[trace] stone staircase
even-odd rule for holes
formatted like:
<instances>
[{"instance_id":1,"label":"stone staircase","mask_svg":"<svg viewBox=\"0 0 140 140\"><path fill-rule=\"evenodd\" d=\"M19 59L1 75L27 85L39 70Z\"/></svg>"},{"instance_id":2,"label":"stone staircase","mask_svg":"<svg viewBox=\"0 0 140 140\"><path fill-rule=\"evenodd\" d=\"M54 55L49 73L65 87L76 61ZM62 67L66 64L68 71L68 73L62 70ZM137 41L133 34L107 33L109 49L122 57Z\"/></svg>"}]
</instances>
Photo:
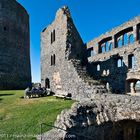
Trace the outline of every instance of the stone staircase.
<instances>
[{"instance_id":1,"label":"stone staircase","mask_svg":"<svg viewBox=\"0 0 140 140\"><path fill-rule=\"evenodd\" d=\"M101 83L98 81L93 79L93 77L89 76L88 71L87 73L87 69L85 65L83 67L80 60L71 60L71 61L79 76L79 78L81 78L84 82L89 84L90 85L98 85Z\"/></svg>"},{"instance_id":2,"label":"stone staircase","mask_svg":"<svg viewBox=\"0 0 140 140\"><path fill-rule=\"evenodd\" d=\"M107 91L104 85L102 84L98 81L93 79L93 77L92 77L88 74L87 69L85 65L82 65L80 60L71 59L70 61L74 68L77 73L79 80L80 82L81 80L81 86L85 87L84 88L85 96L86 94L89 98L94 94L100 93L101 94L103 93L107 93Z\"/></svg>"}]
</instances>

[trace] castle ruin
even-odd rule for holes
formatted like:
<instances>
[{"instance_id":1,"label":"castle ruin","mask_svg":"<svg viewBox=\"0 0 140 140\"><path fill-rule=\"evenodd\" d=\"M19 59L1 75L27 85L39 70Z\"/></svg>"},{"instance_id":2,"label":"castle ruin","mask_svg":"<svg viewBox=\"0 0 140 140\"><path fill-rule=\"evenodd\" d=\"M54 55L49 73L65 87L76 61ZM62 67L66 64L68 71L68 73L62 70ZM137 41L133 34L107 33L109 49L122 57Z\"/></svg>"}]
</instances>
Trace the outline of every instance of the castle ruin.
<instances>
[{"instance_id":1,"label":"castle ruin","mask_svg":"<svg viewBox=\"0 0 140 140\"><path fill-rule=\"evenodd\" d=\"M139 43L140 37L140 17L137 17L125 23L120 26L115 28L108 32L84 44L74 24L69 11L68 7L63 7L57 11L55 19L52 23L41 32L41 82L43 86L51 86L52 91L57 92L57 91L71 93L73 99L80 100L86 98L90 98L96 94L101 93L117 93L121 94L128 93L132 93L132 94L137 92L137 85L140 79L140 47Z\"/></svg>"},{"instance_id":2,"label":"castle ruin","mask_svg":"<svg viewBox=\"0 0 140 140\"><path fill-rule=\"evenodd\" d=\"M31 81L31 75L30 56L30 43L29 38L30 40L29 33L29 16L26 10L15 0L0 0L0 29L1 33L0 38L0 89L25 89Z\"/></svg>"},{"instance_id":3,"label":"castle ruin","mask_svg":"<svg viewBox=\"0 0 140 140\"><path fill-rule=\"evenodd\" d=\"M41 32L41 81L43 86L49 87L57 94L58 91L62 93L72 93L72 98L78 100L69 110L63 110L60 115L58 115L54 124L54 128L43 135L41 139L46 140L86 140L136 140L140 139L140 111L139 113L140 105L140 98L136 96L129 96L125 94L139 95L140 68L140 18L139 16L90 41L84 44L72 20L68 7L63 7L57 11L55 19L50 25ZM108 94L110 93L118 93L116 94Z\"/></svg>"},{"instance_id":4,"label":"castle ruin","mask_svg":"<svg viewBox=\"0 0 140 140\"><path fill-rule=\"evenodd\" d=\"M89 69L90 73L95 79L103 81L106 85L108 82L108 85L113 93L132 93L132 94L137 92L138 81L140 80L140 18L139 16L119 26L87 43L86 45L87 47L88 55Z\"/></svg>"}]
</instances>

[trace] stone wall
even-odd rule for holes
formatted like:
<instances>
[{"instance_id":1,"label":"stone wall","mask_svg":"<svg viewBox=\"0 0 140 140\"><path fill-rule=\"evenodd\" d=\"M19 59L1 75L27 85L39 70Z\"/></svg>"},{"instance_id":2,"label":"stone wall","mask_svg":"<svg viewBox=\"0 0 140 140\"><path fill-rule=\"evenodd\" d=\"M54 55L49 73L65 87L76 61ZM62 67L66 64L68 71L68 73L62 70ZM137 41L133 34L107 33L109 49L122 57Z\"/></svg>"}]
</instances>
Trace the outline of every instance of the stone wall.
<instances>
[{"instance_id":1,"label":"stone wall","mask_svg":"<svg viewBox=\"0 0 140 140\"><path fill-rule=\"evenodd\" d=\"M72 98L79 100L86 97L89 97L94 93L106 92L104 85L102 85L98 82L90 78L87 73L86 66L87 61L86 48L79 34L74 25L68 8L67 7L63 7L57 11L55 19L51 25L50 25L42 31L41 36L41 80L42 86L46 86L46 79L49 79L51 88L52 91L56 93L59 89L62 93L65 92L72 94ZM92 84L93 86L89 85Z\"/></svg>"},{"instance_id":2,"label":"stone wall","mask_svg":"<svg viewBox=\"0 0 140 140\"><path fill-rule=\"evenodd\" d=\"M110 87L110 90L115 93L121 93L130 92L130 83L134 81L132 80L135 79L135 83L137 82L136 81L140 80L140 72L138 77L134 76L128 78L127 76L129 72L129 71L133 71L133 75L135 75L140 69L140 65L139 61L140 57L139 58L140 42L140 18L139 16L115 28L108 32L107 32L96 38L86 44L88 52L89 69L88 69L90 73L96 80L100 80L104 82L105 84L108 83ZM130 60L132 55L134 56L135 62L135 63ZM133 63L133 66L130 66L130 63ZM98 70L97 66L101 68Z\"/></svg>"},{"instance_id":3,"label":"stone wall","mask_svg":"<svg viewBox=\"0 0 140 140\"><path fill-rule=\"evenodd\" d=\"M63 87L68 90L68 92L72 93L71 87L75 92L78 88L73 88L72 81L74 80L78 86L80 82L74 75L73 78L71 73L74 69L67 62L72 59L79 60L81 61L81 66L86 67L86 74L84 77L84 71L80 75L82 79L86 76L90 79L94 79L102 82L107 88L108 92L119 93L124 93L131 92L135 91L136 83L140 80L140 76L139 69L140 71L139 57L140 47L139 43L140 37L140 17L136 17L133 19L123 24L100 36L85 44L83 42L79 34L74 25L68 8L64 7L59 9L56 15L56 17L53 23L43 30L41 34L41 73L42 85L45 86L45 79L49 77L51 84L51 88L55 91L54 81L52 77L53 77L53 73L59 73L59 81L58 85L61 89ZM55 56L56 61L56 65L51 65L51 59L54 59ZM51 42L54 36L55 31L55 41ZM71 78L67 77L68 73L71 77ZM66 82L69 78L70 82ZM133 85L133 88L130 86ZM61 85L60 83L61 78Z\"/></svg>"},{"instance_id":4,"label":"stone wall","mask_svg":"<svg viewBox=\"0 0 140 140\"><path fill-rule=\"evenodd\" d=\"M72 94L72 98L81 101L74 103L70 110L63 110L54 124L56 128L43 135L43 140L61 140L65 139L78 140L88 140L92 139L99 140L134 140L138 139L140 135L139 131L140 127L139 126L140 115L139 108L140 98L125 95L109 94L110 92L121 93L134 91L134 86L139 79L140 81L140 62L139 64L140 48L139 42L140 38L140 17L137 17L112 30L85 44L83 42L73 23L70 13L67 7L63 7L57 11L55 19L52 24L43 30L41 34L41 80L42 86L47 86L48 78L52 89L56 94L58 89L62 92L67 92ZM135 64L133 62L135 57Z\"/></svg>"},{"instance_id":5,"label":"stone wall","mask_svg":"<svg viewBox=\"0 0 140 140\"><path fill-rule=\"evenodd\" d=\"M30 82L31 84L31 75L30 60L30 56L29 27L29 16L26 10L18 3L14 0L0 0L0 33L1 31L0 40L0 89L24 89Z\"/></svg>"},{"instance_id":6,"label":"stone wall","mask_svg":"<svg viewBox=\"0 0 140 140\"><path fill-rule=\"evenodd\" d=\"M57 116L57 119L54 125L61 129L56 129L56 128L51 130L47 133L43 134L43 140L48 140L46 139L55 140L65 139L78 140L88 140L92 139L99 140L132 140L130 139L136 140L136 137L140 136L139 130L140 114L139 110L140 108L140 98L125 95L101 94L103 95L97 94L96 94L93 99L81 101L82 102L74 103L72 106L70 110L66 110L62 111L60 115Z\"/></svg>"}]
</instances>

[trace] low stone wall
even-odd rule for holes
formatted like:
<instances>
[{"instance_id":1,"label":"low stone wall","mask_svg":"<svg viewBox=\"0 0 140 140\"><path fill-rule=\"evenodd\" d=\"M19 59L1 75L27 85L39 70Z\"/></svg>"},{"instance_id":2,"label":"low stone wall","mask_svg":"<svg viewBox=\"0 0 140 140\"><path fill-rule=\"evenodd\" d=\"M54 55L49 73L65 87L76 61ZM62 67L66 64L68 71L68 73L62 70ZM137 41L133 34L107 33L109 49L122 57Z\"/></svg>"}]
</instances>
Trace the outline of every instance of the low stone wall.
<instances>
[{"instance_id":1,"label":"low stone wall","mask_svg":"<svg viewBox=\"0 0 140 140\"><path fill-rule=\"evenodd\" d=\"M120 130L124 131L123 136L124 134L124 140L129 140L129 138L128 137L132 134L128 133L128 128L133 131L134 130L138 127L138 123L140 120L140 99L139 97L135 97L124 95L106 95L108 94L100 95L99 94L94 96L94 99L86 100L81 102L77 102L73 104L70 110L65 110L61 112L61 114L57 116L57 119L55 123L55 126L65 130L67 131L65 131L58 129L53 129L43 135L43 140L59 140L68 139L68 136L70 140L90 140L91 138L95 140L116 140L117 136L122 137L121 135L121 131L118 130Z\"/></svg>"}]
</instances>

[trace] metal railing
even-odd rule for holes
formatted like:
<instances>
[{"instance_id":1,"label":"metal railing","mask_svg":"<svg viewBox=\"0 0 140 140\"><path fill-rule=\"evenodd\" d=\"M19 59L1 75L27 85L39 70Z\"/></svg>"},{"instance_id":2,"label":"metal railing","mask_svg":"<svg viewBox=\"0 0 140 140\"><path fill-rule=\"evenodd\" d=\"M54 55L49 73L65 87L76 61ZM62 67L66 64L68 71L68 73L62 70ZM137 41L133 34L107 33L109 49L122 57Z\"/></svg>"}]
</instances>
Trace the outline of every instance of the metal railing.
<instances>
[{"instance_id":1,"label":"metal railing","mask_svg":"<svg viewBox=\"0 0 140 140\"><path fill-rule=\"evenodd\" d=\"M93 140L93 137L84 135L80 133L69 130L66 130L62 128L54 126L49 124L43 123L41 123L40 126L40 140L44 140L43 139L42 135L43 133L42 129L43 131L43 125L46 126L47 126L61 130L71 134L74 136L75 136L76 139L76 136L78 136L86 138L86 140Z\"/></svg>"}]
</instances>

